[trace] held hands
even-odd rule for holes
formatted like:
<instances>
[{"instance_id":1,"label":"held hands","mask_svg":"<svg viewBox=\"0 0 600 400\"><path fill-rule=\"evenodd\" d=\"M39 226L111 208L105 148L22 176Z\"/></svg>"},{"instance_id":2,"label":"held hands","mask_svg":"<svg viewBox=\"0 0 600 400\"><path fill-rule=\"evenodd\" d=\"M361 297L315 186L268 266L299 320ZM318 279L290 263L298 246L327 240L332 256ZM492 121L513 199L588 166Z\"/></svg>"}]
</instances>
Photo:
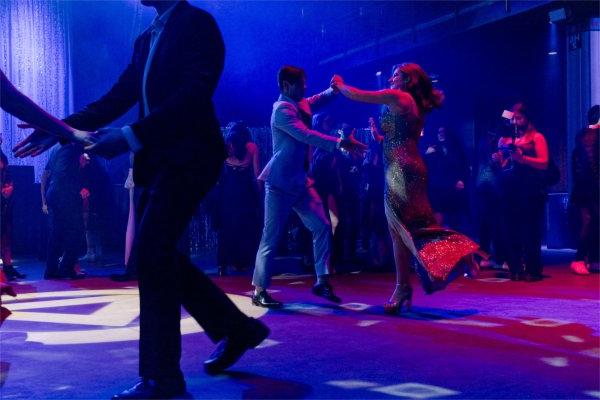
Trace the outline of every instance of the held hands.
<instances>
[{"instance_id":1,"label":"held hands","mask_svg":"<svg viewBox=\"0 0 600 400\"><path fill-rule=\"evenodd\" d=\"M16 145L13 149L14 155L19 158L24 158L29 156L34 157L42 153L58 143L59 136L53 134L40 129L35 129L30 135ZM92 143L90 140L92 133L75 129L72 129L71 136L67 137L70 141L84 145L88 145ZM35 127L29 124L24 123L17 126L22 129L30 129Z\"/></svg>"},{"instance_id":2,"label":"held hands","mask_svg":"<svg viewBox=\"0 0 600 400\"><path fill-rule=\"evenodd\" d=\"M130 150L129 145L121 129L121 128L106 127L108 128L103 128L91 134L90 139L92 144L85 147L85 150L107 159L113 158Z\"/></svg>"},{"instance_id":3,"label":"held hands","mask_svg":"<svg viewBox=\"0 0 600 400\"><path fill-rule=\"evenodd\" d=\"M42 212L46 215L50 214L49 213L48 207L47 204L43 204L42 207Z\"/></svg>"},{"instance_id":4,"label":"held hands","mask_svg":"<svg viewBox=\"0 0 600 400\"><path fill-rule=\"evenodd\" d=\"M88 146L93 144L94 143L93 138L94 132L84 131L78 130L74 130L73 132L72 141L80 144L84 146Z\"/></svg>"},{"instance_id":5,"label":"held hands","mask_svg":"<svg viewBox=\"0 0 600 400\"><path fill-rule=\"evenodd\" d=\"M344 81L342 77L341 76L336 74L336 75L333 76L330 82L330 87L334 89L334 91L338 92L342 89L344 85Z\"/></svg>"}]
</instances>

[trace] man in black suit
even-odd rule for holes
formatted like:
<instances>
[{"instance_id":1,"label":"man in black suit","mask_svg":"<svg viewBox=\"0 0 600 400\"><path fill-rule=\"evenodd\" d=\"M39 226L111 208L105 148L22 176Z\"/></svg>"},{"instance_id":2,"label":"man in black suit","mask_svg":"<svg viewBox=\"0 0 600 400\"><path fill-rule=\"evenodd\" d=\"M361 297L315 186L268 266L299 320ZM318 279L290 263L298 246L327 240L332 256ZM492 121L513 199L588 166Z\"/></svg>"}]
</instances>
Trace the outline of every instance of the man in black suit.
<instances>
[{"instance_id":1,"label":"man in black suit","mask_svg":"<svg viewBox=\"0 0 600 400\"><path fill-rule=\"evenodd\" d=\"M105 96L64 120L80 130L94 131L122 115L136 103L140 102L140 119L124 128L104 128L84 139L95 143L86 150L108 158L130 150L134 151L134 182L142 191L136 210L139 227L132 254L138 272L140 299L140 382L114 397L119 399L176 397L185 393L185 383L180 369L181 341L179 326L181 304L196 319L213 341L221 341L212 356L204 364L207 373L218 373L232 365L248 349L255 347L267 337L269 330L265 325L244 315L212 281L193 265L189 257L177 251L176 245L202 199L217 181L226 153L218 122L213 109L212 96L223 68L224 48L220 32L212 16L184 1L156 1L142 0L142 4L154 7L158 14L151 26L136 39L132 60L117 82ZM17 154L23 156L40 149L42 133L36 131L19 148Z\"/></svg>"}]
</instances>

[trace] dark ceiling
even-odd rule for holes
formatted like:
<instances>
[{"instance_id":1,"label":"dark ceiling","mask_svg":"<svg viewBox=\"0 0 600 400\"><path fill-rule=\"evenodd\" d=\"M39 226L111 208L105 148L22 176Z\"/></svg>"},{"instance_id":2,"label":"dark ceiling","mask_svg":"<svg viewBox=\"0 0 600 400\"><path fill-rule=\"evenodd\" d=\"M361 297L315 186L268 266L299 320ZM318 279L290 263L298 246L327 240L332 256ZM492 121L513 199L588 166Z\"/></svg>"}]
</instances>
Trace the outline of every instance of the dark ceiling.
<instances>
[{"instance_id":1,"label":"dark ceiling","mask_svg":"<svg viewBox=\"0 0 600 400\"><path fill-rule=\"evenodd\" d=\"M213 12L225 24L232 20L242 22L244 26L239 25L239 29L246 31L257 40L265 40L273 52L279 45L287 47L291 43L299 46L297 50L304 53L309 52L312 57L319 60L382 36L408 28L417 24L433 20L438 17L454 13L480 2L464 1L280 1L241 1L229 2L209 2L201 5Z\"/></svg>"}]
</instances>

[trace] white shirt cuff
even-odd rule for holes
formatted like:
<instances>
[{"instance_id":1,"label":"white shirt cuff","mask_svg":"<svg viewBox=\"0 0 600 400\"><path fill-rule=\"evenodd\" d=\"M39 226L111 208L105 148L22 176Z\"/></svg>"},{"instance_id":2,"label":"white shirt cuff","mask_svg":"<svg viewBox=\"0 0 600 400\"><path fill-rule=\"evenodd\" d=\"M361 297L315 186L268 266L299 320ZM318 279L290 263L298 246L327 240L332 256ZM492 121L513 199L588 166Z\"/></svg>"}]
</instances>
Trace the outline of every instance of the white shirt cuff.
<instances>
[{"instance_id":1,"label":"white shirt cuff","mask_svg":"<svg viewBox=\"0 0 600 400\"><path fill-rule=\"evenodd\" d=\"M135 153L136 153L143 147L140 141L138 140L130 126L125 126L121 128L123 134L131 150Z\"/></svg>"}]
</instances>

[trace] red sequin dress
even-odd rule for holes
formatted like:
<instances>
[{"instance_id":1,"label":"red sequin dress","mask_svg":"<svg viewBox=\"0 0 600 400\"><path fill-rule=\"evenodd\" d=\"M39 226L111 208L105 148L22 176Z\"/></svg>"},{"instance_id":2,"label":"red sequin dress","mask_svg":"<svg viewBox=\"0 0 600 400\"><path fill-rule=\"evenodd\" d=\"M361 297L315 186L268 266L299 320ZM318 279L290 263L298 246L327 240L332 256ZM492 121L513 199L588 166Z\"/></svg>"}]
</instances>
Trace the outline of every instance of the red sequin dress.
<instances>
[{"instance_id":1,"label":"red sequin dress","mask_svg":"<svg viewBox=\"0 0 600 400\"><path fill-rule=\"evenodd\" d=\"M381 129L385 133L384 148L385 174L385 210L388 223L393 240L401 240L411 252L416 260L416 271L427 294L444 288L452 279L463 274L464 267L460 262L462 258L477 251L479 246L466 236L455 231L437 225L428 199L427 172L424 162L419 154L417 145L424 122L416 116L397 116L386 109L382 117Z\"/></svg>"}]
</instances>

